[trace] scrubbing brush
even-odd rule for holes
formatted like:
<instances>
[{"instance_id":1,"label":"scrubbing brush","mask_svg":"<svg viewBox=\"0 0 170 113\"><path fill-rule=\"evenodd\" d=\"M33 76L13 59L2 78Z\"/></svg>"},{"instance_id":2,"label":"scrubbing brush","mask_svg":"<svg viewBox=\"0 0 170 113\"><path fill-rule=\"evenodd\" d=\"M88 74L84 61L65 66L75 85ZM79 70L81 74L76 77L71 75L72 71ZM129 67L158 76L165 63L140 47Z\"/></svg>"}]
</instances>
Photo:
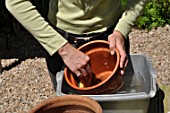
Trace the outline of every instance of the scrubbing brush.
<instances>
[{"instance_id":1,"label":"scrubbing brush","mask_svg":"<svg viewBox=\"0 0 170 113\"><path fill-rule=\"evenodd\" d=\"M83 88L85 87L83 83L81 82L79 82L78 87Z\"/></svg>"}]
</instances>

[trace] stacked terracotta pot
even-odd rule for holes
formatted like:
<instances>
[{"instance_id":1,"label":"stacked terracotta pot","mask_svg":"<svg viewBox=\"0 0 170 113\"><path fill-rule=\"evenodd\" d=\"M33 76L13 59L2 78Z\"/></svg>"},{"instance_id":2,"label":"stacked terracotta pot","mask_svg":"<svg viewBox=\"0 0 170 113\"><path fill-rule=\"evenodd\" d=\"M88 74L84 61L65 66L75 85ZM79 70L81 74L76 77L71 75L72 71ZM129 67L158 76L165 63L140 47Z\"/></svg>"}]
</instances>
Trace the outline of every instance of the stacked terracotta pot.
<instances>
[{"instance_id":1,"label":"stacked terracotta pot","mask_svg":"<svg viewBox=\"0 0 170 113\"><path fill-rule=\"evenodd\" d=\"M100 105L95 101L90 98L84 96L76 95L67 95L63 96L60 96L51 98L44 101L40 103L32 109L29 113L102 113L102 109Z\"/></svg>"},{"instance_id":2,"label":"stacked terracotta pot","mask_svg":"<svg viewBox=\"0 0 170 113\"><path fill-rule=\"evenodd\" d=\"M109 44L107 41L97 40L96 41L92 41L78 48L80 50L86 54L90 57L91 64L91 68L93 73L91 86L87 87L79 87L79 85L78 85L80 82L74 74L67 68L65 68L64 72L64 76L66 81L68 84L69 85L76 90L78 94L103 94L114 93L121 88L123 84L122 77L120 74L119 64L120 60L120 56L118 51L116 48L114 56L110 54L109 45Z\"/></svg>"}]
</instances>

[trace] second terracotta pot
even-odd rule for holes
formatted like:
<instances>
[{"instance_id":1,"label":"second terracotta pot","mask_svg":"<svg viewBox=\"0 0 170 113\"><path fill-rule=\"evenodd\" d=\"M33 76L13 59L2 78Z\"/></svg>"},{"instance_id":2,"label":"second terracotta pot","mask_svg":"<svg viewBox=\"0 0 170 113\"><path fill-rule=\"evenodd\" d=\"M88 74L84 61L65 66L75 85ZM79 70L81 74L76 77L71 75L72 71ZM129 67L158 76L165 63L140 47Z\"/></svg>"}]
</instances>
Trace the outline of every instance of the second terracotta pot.
<instances>
[{"instance_id":1,"label":"second terracotta pot","mask_svg":"<svg viewBox=\"0 0 170 113\"><path fill-rule=\"evenodd\" d=\"M102 109L99 103L92 99L84 96L76 95L67 95L63 96L58 96L45 100L42 102L38 104L34 107L31 109L29 113L102 113Z\"/></svg>"},{"instance_id":2,"label":"second terracotta pot","mask_svg":"<svg viewBox=\"0 0 170 113\"><path fill-rule=\"evenodd\" d=\"M120 74L119 65L120 60L120 56L118 51L116 48L114 56L110 54L109 45L110 44L106 41L100 40L95 40L97 41L92 41L81 46L78 49L86 54L90 57L91 67L93 74L92 82L91 86L87 87L80 88L78 84L79 84L80 81L77 78L68 68L65 68L64 73L64 77L67 83L73 88L80 94L102 94L113 93L120 89L121 88L123 84L122 77Z\"/></svg>"}]
</instances>

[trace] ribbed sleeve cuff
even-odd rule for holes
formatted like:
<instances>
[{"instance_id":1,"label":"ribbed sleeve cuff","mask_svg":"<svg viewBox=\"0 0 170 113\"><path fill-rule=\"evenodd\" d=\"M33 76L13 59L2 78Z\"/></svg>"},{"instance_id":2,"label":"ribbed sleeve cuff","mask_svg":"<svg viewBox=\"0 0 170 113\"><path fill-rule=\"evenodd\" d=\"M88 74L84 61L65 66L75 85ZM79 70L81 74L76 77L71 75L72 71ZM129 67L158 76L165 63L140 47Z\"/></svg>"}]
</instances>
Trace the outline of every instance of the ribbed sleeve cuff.
<instances>
[{"instance_id":1,"label":"ribbed sleeve cuff","mask_svg":"<svg viewBox=\"0 0 170 113\"><path fill-rule=\"evenodd\" d=\"M119 31L126 39L128 35L131 30L131 28L127 23L122 20L119 20L119 21L114 30Z\"/></svg>"},{"instance_id":2,"label":"ribbed sleeve cuff","mask_svg":"<svg viewBox=\"0 0 170 113\"><path fill-rule=\"evenodd\" d=\"M117 24L115 28L115 30L116 30L122 33L122 34L126 39L131 30L131 28L134 24L134 23L138 17L139 15L140 17L141 12L143 9L147 1L148 0L129 0L127 6L127 7L125 11Z\"/></svg>"}]
</instances>

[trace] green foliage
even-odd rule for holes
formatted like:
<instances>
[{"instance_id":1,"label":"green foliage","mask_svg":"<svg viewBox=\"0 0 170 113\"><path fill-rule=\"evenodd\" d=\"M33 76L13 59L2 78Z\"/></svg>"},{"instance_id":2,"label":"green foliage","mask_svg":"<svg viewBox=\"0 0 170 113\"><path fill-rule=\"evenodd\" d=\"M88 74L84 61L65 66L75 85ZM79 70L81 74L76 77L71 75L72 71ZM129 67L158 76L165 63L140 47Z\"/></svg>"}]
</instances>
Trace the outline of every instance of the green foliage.
<instances>
[{"instance_id":1,"label":"green foliage","mask_svg":"<svg viewBox=\"0 0 170 113\"><path fill-rule=\"evenodd\" d=\"M126 6L127 0L121 0L123 8L127 7Z\"/></svg>"},{"instance_id":2,"label":"green foliage","mask_svg":"<svg viewBox=\"0 0 170 113\"><path fill-rule=\"evenodd\" d=\"M142 14L135 23L136 26L140 29L146 29L150 30L150 29L159 27L160 26L164 26L166 24L170 24L170 0L150 0L146 5L146 6Z\"/></svg>"}]
</instances>

